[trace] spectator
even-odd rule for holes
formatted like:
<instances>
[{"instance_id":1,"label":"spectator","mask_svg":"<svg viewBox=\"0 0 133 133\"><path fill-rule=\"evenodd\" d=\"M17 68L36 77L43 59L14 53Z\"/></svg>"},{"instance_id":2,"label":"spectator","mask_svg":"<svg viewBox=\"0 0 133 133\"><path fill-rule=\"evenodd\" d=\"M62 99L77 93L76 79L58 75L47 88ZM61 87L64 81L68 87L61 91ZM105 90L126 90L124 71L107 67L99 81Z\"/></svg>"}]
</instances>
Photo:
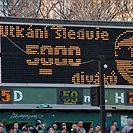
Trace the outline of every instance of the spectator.
<instances>
[{"instance_id":1,"label":"spectator","mask_svg":"<svg viewBox=\"0 0 133 133\"><path fill-rule=\"evenodd\" d=\"M47 129L47 133L54 133L54 130L50 125Z\"/></svg>"},{"instance_id":2,"label":"spectator","mask_svg":"<svg viewBox=\"0 0 133 133\"><path fill-rule=\"evenodd\" d=\"M1 124L0 126L0 133L4 133L3 130L3 128Z\"/></svg>"},{"instance_id":3,"label":"spectator","mask_svg":"<svg viewBox=\"0 0 133 133\"><path fill-rule=\"evenodd\" d=\"M96 133L101 133L101 126L100 125L96 125L95 130Z\"/></svg>"},{"instance_id":4,"label":"spectator","mask_svg":"<svg viewBox=\"0 0 133 133\"><path fill-rule=\"evenodd\" d=\"M54 123L53 122L52 127L54 131L54 133L58 133L58 127L56 123Z\"/></svg>"},{"instance_id":5,"label":"spectator","mask_svg":"<svg viewBox=\"0 0 133 133\"><path fill-rule=\"evenodd\" d=\"M117 133L116 128L116 126L112 125L110 128L110 133Z\"/></svg>"},{"instance_id":6,"label":"spectator","mask_svg":"<svg viewBox=\"0 0 133 133\"><path fill-rule=\"evenodd\" d=\"M129 133L133 133L133 118L131 123L132 127L128 132Z\"/></svg>"},{"instance_id":7,"label":"spectator","mask_svg":"<svg viewBox=\"0 0 133 133\"><path fill-rule=\"evenodd\" d=\"M9 127L8 132L9 133L17 133L15 132L13 127Z\"/></svg>"},{"instance_id":8,"label":"spectator","mask_svg":"<svg viewBox=\"0 0 133 133\"><path fill-rule=\"evenodd\" d=\"M62 129L61 132L62 133L67 133L67 130L66 129Z\"/></svg>"},{"instance_id":9,"label":"spectator","mask_svg":"<svg viewBox=\"0 0 133 133\"><path fill-rule=\"evenodd\" d=\"M45 124L43 123L41 123L41 128L43 132L44 133L48 132L47 131L45 127Z\"/></svg>"},{"instance_id":10,"label":"spectator","mask_svg":"<svg viewBox=\"0 0 133 133\"><path fill-rule=\"evenodd\" d=\"M122 129L122 132L127 133L128 133L128 132L131 128L132 130L133 122L132 123L133 119L132 118L128 118L130 119L127 119L127 125L123 127L125 128Z\"/></svg>"},{"instance_id":11,"label":"spectator","mask_svg":"<svg viewBox=\"0 0 133 133\"><path fill-rule=\"evenodd\" d=\"M86 133L86 131L83 126L83 122L81 120L80 122L79 120L78 125L77 131L79 132L79 131L83 133Z\"/></svg>"},{"instance_id":12,"label":"spectator","mask_svg":"<svg viewBox=\"0 0 133 133\"><path fill-rule=\"evenodd\" d=\"M32 124L26 124L26 128L28 129L28 133L32 133L30 132L34 129L33 128Z\"/></svg>"},{"instance_id":13,"label":"spectator","mask_svg":"<svg viewBox=\"0 0 133 133\"><path fill-rule=\"evenodd\" d=\"M42 120L39 118L38 117L35 121L37 124L37 122L42 123Z\"/></svg>"},{"instance_id":14,"label":"spectator","mask_svg":"<svg viewBox=\"0 0 133 133\"><path fill-rule=\"evenodd\" d=\"M20 131L18 122L14 122L13 125L14 131L16 131L16 133L21 133L21 129Z\"/></svg>"},{"instance_id":15,"label":"spectator","mask_svg":"<svg viewBox=\"0 0 133 133\"><path fill-rule=\"evenodd\" d=\"M36 123L32 131L30 132L34 133L38 133L39 129L41 125L41 123L37 122Z\"/></svg>"},{"instance_id":16,"label":"spectator","mask_svg":"<svg viewBox=\"0 0 133 133\"><path fill-rule=\"evenodd\" d=\"M70 133L77 133L77 124L73 123L75 124L72 124L72 127Z\"/></svg>"},{"instance_id":17,"label":"spectator","mask_svg":"<svg viewBox=\"0 0 133 133\"><path fill-rule=\"evenodd\" d=\"M89 128L88 133L93 133L96 132L92 129L94 128Z\"/></svg>"},{"instance_id":18,"label":"spectator","mask_svg":"<svg viewBox=\"0 0 133 133\"><path fill-rule=\"evenodd\" d=\"M22 133L28 133L28 128L27 130L26 126L23 126L22 129Z\"/></svg>"},{"instance_id":19,"label":"spectator","mask_svg":"<svg viewBox=\"0 0 133 133\"><path fill-rule=\"evenodd\" d=\"M6 120L2 120L1 123L3 128L3 132L6 133L7 133L7 131L6 127L7 123Z\"/></svg>"},{"instance_id":20,"label":"spectator","mask_svg":"<svg viewBox=\"0 0 133 133\"><path fill-rule=\"evenodd\" d=\"M66 123L62 123L61 125L62 129L65 129L66 131L67 127Z\"/></svg>"},{"instance_id":21,"label":"spectator","mask_svg":"<svg viewBox=\"0 0 133 133\"><path fill-rule=\"evenodd\" d=\"M115 126L116 127L116 131L119 132L120 130L117 125L117 122L116 121L112 121L112 126Z\"/></svg>"},{"instance_id":22,"label":"spectator","mask_svg":"<svg viewBox=\"0 0 133 133\"><path fill-rule=\"evenodd\" d=\"M68 133L67 128L67 127L66 123L62 123L61 126L60 130L58 130L58 133Z\"/></svg>"}]
</instances>

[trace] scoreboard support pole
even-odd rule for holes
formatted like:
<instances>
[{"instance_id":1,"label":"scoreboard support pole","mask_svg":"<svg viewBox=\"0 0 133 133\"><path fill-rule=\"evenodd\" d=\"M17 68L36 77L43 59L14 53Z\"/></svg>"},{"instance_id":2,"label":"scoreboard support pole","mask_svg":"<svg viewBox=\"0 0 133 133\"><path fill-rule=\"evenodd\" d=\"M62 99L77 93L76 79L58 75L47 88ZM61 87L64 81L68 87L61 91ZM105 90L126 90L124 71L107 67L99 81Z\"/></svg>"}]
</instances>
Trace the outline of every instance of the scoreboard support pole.
<instances>
[{"instance_id":1,"label":"scoreboard support pole","mask_svg":"<svg viewBox=\"0 0 133 133\"><path fill-rule=\"evenodd\" d=\"M104 63L103 65L104 59L105 58L101 55L99 55L98 64L99 74L99 78L100 92L100 115L101 129L101 133L105 133L105 97L104 82L104 76L103 69Z\"/></svg>"}]
</instances>

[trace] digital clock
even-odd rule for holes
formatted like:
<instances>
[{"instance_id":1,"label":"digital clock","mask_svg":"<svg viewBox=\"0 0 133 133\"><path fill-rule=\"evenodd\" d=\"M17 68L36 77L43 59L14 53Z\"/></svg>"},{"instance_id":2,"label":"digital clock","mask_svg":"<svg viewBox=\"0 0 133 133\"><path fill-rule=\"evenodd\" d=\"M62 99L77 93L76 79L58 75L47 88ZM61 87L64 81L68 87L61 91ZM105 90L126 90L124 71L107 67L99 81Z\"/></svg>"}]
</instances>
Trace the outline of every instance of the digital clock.
<instances>
[{"instance_id":1,"label":"digital clock","mask_svg":"<svg viewBox=\"0 0 133 133\"><path fill-rule=\"evenodd\" d=\"M13 95L12 90L8 89L0 89L0 104L7 104L5 103L10 104L12 103Z\"/></svg>"},{"instance_id":2,"label":"digital clock","mask_svg":"<svg viewBox=\"0 0 133 133\"><path fill-rule=\"evenodd\" d=\"M83 89L79 88L81 89L77 88L59 88L61 89L57 89L57 104L67 104L65 105L69 104L67 105L83 104Z\"/></svg>"}]
</instances>

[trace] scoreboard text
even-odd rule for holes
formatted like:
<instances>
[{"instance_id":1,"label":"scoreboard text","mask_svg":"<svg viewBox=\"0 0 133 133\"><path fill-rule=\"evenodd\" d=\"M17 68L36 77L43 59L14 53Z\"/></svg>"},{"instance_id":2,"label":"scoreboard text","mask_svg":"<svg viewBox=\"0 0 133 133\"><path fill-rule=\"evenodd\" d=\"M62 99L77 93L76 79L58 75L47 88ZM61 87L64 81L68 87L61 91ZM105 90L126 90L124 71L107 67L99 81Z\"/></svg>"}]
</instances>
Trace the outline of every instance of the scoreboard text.
<instances>
[{"instance_id":1,"label":"scoreboard text","mask_svg":"<svg viewBox=\"0 0 133 133\"><path fill-rule=\"evenodd\" d=\"M129 85L133 84L133 30L118 28L112 28L88 27L72 26L60 26L56 25L52 26L45 25L33 25L25 24L27 25L11 24L1 24L0 29L0 35L2 36L1 43L1 59L2 83L53 83L76 84L99 84L98 57L100 55L104 55L105 59L105 64L107 64L108 68L104 70L104 83L108 85Z\"/></svg>"}]
</instances>

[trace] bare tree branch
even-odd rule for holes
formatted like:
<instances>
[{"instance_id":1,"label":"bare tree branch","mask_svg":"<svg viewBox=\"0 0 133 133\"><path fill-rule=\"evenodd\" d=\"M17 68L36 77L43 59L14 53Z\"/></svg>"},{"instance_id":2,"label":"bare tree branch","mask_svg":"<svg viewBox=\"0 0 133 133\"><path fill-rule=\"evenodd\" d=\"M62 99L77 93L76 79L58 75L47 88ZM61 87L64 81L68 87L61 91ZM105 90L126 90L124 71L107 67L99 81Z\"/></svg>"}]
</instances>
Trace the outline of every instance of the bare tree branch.
<instances>
[{"instance_id":1,"label":"bare tree branch","mask_svg":"<svg viewBox=\"0 0 133 133\"><path fill-rule=\"evenodd\" d=\"M14 16L23 17L42 18L46 18L61 19L80 20L107 20L111 21L115 20L122 21L133 21L133 1L131 0L1 0L0 6L2 7L1 12L4 16Z\"/></svg>"}]
</instances>

